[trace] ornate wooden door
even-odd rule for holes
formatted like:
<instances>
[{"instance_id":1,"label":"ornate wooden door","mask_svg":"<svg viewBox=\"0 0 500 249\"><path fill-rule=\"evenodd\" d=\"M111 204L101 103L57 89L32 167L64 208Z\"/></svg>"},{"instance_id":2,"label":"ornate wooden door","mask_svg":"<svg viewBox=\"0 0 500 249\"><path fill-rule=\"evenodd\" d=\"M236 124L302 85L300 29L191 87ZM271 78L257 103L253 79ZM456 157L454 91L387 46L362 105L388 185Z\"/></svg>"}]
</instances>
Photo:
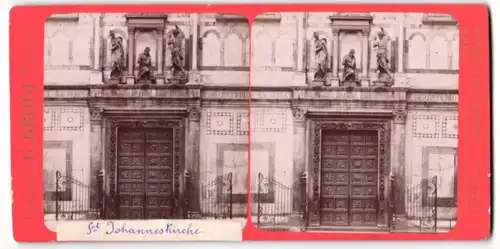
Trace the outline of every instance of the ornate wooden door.
<instances>
[{"instance_id":1,"label":"ornate wooden door","mask_svg":"<svg viewBox=\"0 0 500 249\"><path fill-rule=\"evenodd\" d=\"M119 128L118 133L118 162L117 169L118 199L119 219L164 219L173 217L173 129L130 128Z\"/></svg>"},{"instance_id":2,"label":"ornate wooden door","mask_svg":"<svg viewBox=\"0 0 500 249\"><path fill-rule=\"evenodd\" d=\"M377 220L376 202L377 198L377 183L378 135L378 131L350 131L324 130L322 137L321 170L321 225L346 226L376 226Z\"/></svg>"}]
</instances>

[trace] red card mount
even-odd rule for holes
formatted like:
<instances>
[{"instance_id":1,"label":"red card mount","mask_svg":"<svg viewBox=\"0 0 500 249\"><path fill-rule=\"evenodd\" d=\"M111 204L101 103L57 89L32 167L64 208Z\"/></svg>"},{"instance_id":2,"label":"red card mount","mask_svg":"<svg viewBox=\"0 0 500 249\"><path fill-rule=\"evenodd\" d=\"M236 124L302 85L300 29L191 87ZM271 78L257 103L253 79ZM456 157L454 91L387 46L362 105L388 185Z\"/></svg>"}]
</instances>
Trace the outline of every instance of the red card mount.
<instances>
[{"instance_id":1,"label":"red card mount","mask_svg":"<svg viewBox=\"0 0 500 249\"><path fill-rule=\"evenodd\" d=\"M487 6L483 5L403 5L121 5L25 6L12 8L10 33L13 214L14 237L18 241L57 241L56 225L78 220L215 219L246 221L242 240L478 240L488 238L491 232L490 151L490 36Z\"/></svg>"}]
</instances>

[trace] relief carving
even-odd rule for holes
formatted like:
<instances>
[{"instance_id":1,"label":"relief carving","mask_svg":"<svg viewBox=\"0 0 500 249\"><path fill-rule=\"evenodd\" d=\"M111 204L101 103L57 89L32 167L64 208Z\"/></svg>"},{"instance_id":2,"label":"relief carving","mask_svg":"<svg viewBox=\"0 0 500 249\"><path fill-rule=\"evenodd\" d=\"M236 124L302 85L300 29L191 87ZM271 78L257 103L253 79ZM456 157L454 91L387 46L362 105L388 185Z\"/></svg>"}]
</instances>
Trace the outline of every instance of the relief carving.
<instances>
[{"instance_id":1,"label":"relief carving","mask_svg":"<svg viewBox=\"0 0 500 249\"><path fill-rule=\"evenodd\" d=\"M188 107L187 112L188 112L188 116L189 120L195 121L199 121L201 116L201 108L196 106L190 106L192 107Z\"/></svg>"},{"instance_id":2,"label":"relief carving","mask_svg":"<svg viewBox=\"0 0 500 249\"><path fill-rule=\"evenodd\" d=\"M305 121L305 115L307 111L306 109L297 108L293 108L292 111L294 118L295 121L298 122Z\"/></svg>"},{"instance_id":3,"label":"relief carving","mask_svg":"<svg viewBox=\"0 0 500 249\"><path fill-rule=\"evenodd\" d=\"M105 110L101 107L92 107L90 108L90 112L91 120L93 120L98 121L102 119L102 115L104 111Z\"/></svg>"},{"instance_id":4,"label":"relief carving","mask_svg":"<svg viewBox=\"0 0 500 249\"><path fill-rule=\"evenodd\" d=\"M407 114L405 110L395 110L393 111L394 119L395 123L398 124L405 124L406 122L406 118Z\"/></svg>"}]
</instances>

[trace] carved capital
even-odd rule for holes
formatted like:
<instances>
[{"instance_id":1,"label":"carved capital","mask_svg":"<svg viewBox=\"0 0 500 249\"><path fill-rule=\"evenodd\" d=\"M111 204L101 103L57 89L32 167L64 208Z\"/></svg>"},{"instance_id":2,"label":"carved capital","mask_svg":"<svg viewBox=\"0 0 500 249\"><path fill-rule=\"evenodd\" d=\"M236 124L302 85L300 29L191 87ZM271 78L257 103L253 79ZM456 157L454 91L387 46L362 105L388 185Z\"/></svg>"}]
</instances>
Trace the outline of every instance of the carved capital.
<instances>
[{"instance_id":1,"label":"carved capital","mask_svg":"<svg viewBox=\"0 0 500 249\"><path fill-rule=\"evenodd\" d=\"M196 106L191 106L190 108L189 106L187 110L188 114L188 119L193 121L197 121L200 120L201 112L201 108Z\"/></svg>"},{"instance_id":2,"label":"carved capital","mask_svg":"<svg viewBox=\"0 0 500 249\"><path fill-rule=\"evenodd\" d=\"M129 36L134 34L135 30L135 28L133 27L128 27L128 30Z\"/></svg>"},{"instance_id":3,"label":"carved capital","mask_svg":"<svg viewBox=\"0 0 500 249\"><path fill-rule=\"evenodd\" d=\"M394 120L396 124L404 124L406 123L406 119L407 113L405 110L394 110L393 112Z\"/></svg>"},{"instance_id":4,"label":"carved capital","mask_svg":"<svg viewBox=\"0 0 500 249\"><path fill-rule=\"evenodd\" d=\"M370 32L370 29L368 28L363 28L361 31L363 36L369 36Z\"/></svg>"},{"instance_id":5,"label":"carved capital","mask_svg":"<svg viewBox=\"0 0 500 249\"><path fill-rule=\"evenodd\" d=\"M340 29L338 28L332 28L332 35L334 36L338 36L340 32Z\"/></svg>"},{"instance_id":6,"label":"carved capital","mask_svg":"<svg viewBox=\"0 0 500 249\"><path fill-rule=\"evenodd\" d=\"M307 111L307 110L299 108L293 108L292 111L294 118L294 119L296 122L300 122L305 121L305 115Z\"/></svg>"},{"instance_id":7,"label":"carved capital","mask_svg":"<svg viewBox=\"0 0 500 249\"><path fill-rule=\"evenodd\" d=\"M104 110L102 107L98 107L94 106L89 109L90 111L90 120L93 121L98 121L102 120L102 117Z\"/></svg>"}]
</instances>

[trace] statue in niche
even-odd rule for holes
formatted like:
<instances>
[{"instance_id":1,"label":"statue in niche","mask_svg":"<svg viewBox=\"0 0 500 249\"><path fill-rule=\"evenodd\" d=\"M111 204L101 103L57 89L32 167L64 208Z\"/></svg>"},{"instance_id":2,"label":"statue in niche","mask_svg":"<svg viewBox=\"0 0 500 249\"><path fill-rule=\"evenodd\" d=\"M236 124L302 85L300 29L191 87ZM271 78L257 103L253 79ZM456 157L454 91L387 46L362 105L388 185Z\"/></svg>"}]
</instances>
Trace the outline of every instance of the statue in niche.
<instances>
[{"instance_id":1,"label":"statue in niche","mask_svg":"<svg viewBox=\"0 0 500 249\"><path fill-rule=\"evenodd\" d=\"M349 54L344 56L342 61L343 71L343 77L341 83L342 86L347 85L352 86L350 85L360 86L356 69L356 64L355 51L354 49L350 49Z\"/></svg>"},{"instance_id":2,"label":"statue in niche","mask_svg":"<svg viewBox=\"0 0 500 249\"><path fill-rule=\"evenodd\" d=\"M174 78L185 78L187 77L187 73L183 66L183 61L184 59L181 53L182 53L182 43L183 37L181 36L181 32L180 28L176 25L175 24L175 28L172 32L168 40L167 45L172 46L171 52L172 68Z\"/></svg>"},{"instance_id":3,"label":"statue in niche","mask_svg":"<svg viewBox=\"0 0 500 249\"><path fill-rule=\"evenodd\" d=\"M378 81L385 84L386 86L390 86L393 81L393 77L390 71L389 66L389 62L390 62L388 54L388 45L390 38L387 32L386 32L382 26L377 36L373 47L377 49L377 69L379 73L377 82Z\"/></svg>"},{"instance_id":4,"label":"statue in niche","mask_svg":"<svg viewBox=\"0 0 500 249\"><path fill-rule=\"evenodd\" d=\"M116 37L115 32L110 30L109 34L111 47L111 71L110 78L114 80L119 80L122 75L125 68L124 50L123 45L123 41L122 37Z\"/></svg>"},{"instance_id":5,"label":"statue in niche","mask_svg":"<svg viewBox=\"0 0 500 249\"><path fill-rule=\"evenodd\" d=\"M141 80L150 80L152 76L152 65L150 52L150 48L146 47L143 52L139 54L137 62L139 67L138 74L138 79Z\"/></svg>"},{"instance_id":6,"label":"statue in niche","mask_svg":"<svg viewBox=\"0 0 500 249\"><path fill-rule=\"evenodd\" d=\"M315 51L315 55L317 66L317 70L314 75L314 80L317 81L324 81L326 80L327 70L327 61L328 57L327 42L326 38L324 38L320 39L318 33L314 32L313 36L314 40Z\"/></svg>"}]
</instances>

